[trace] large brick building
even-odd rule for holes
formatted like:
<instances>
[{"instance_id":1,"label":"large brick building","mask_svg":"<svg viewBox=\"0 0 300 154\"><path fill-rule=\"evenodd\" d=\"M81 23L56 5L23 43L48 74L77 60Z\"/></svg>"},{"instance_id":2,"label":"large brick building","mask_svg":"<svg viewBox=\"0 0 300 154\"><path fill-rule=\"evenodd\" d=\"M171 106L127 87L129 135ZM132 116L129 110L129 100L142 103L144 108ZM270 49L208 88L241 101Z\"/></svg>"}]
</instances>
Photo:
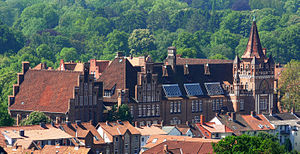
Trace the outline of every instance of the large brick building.
<instances>
[{"instance_id":1,"label":"large brick building","mask_svg":"<svg viewBox=\"0 0 300 154\"><path fill-rule=\"evenodd\" d=\"M67 70L66 65L61 65L60 70L54 70L47 68L45 64L41 64L31 70L29 62L22 62L22 72L18 74L17 84L13 85L13 95L8 98L8 109L11 116L17 119L17 124L23 119L27 117L32 111L39 111L43 112L47 115L54 121L59 121L63 122L66 120L73 122L76 120L80 120L85 122L92 120L96 123L102 119L103 106L102 101L102 82L94 82L94 76L89 73L89 65L81 63L72 68L74 70Z\"/></svg>"},{"instance_id":2,"label":"large brick building","mask_svg":"<svg viewBox=\"0 0 300 154\"><path fill-rule=\"evenodd\" d=\"M275 64L272 56L266 57L266 49L262 48L260 41L256 24L254 20L251 29L248 44L240 60L238 56L233 60L222 60L183 58L176 54L176 47L168 47L168 54L166 60L162 63L154 63L149 56L143 57L125 57L119 52L114 60L110 61L101 61L93 59L88 63L78 63L61 61L59 68L55 70L46 69L45 65L39 65L33 69L29 69L29 63L23 63L23 72L18 74L18 84L14 85L13 96L9 96L9 110L12 116L25 118L32 111L41 111L47 113L53 120L57 117L65 120L67 116L70 121L80 120L83 121L94 120L95 122L104 121L103 110L109 110L112 105L128 104L133 120L141 126L145 125L161 123L174 125L188 122L192 123L196 123L200 122L200 115L206 116L207 121L214 117L216 113L225 112L235 112L249 115L252 110L259 114L264 113L270 113L276 106L274 94L274 74Z\"/></svg>"},{"instance_id":3,"label":"large brick building","mask_svg":"<svg viewBox=\"0 0 300 154\"><path fill-rule=\"evenodd\" d=\"M248 43L245 51L240 60L237 55L234 61L228 60L216 60L185 58L176 55L176 47L168 47L168 55L164 63L153 63L150 57L125 57L118 53L116 57L99 76L98 81L104 82L104 94L103 98L105 106L109 106L115 104L128 104L133 118L141 125L154 124L163 122L165 124L178 124L185 123L186 121L194 123L200 122L200 115L204 115L208 121L214 117L216 113L230 111L249 115L252 110L258 113L268 113L273 111L274 71L275 64L272 57L267 58L266 53L266 49L262 49L255 21L252 26Z\"/></svg>"}]
</instances>

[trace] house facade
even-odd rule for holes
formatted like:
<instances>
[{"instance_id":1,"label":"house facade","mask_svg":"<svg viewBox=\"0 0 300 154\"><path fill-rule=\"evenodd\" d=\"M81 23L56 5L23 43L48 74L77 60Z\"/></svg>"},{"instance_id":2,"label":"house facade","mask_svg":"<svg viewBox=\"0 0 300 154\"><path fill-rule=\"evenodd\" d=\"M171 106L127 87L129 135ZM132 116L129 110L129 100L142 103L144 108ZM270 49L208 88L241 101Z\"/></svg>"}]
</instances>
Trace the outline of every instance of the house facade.
<instances>
[{"instance_id":1,"label":"house facade","mask_svg":"<svg viewBox=\"0 0 300 154\"><path fill-rule=\"evenodd\" d=\"M75 122L75 120L79 120L86 122L91 120L96 123L102 120L103 110L102 95L102 82L94 82L94 76L89 74L89 69L88 64L83 64L81 69L77 69L80 71L62 70L54 70L43 67L39 69L31 69L29 62L22 62L22 72L18 74L17 84L13 84L13 95L9 96L8 101L8 110L11 116L17 120L17 124L23 119L27 117L32 111L39 111L44 113L51 118L52 121L62 122L67 121ZM64 68L68 65L62 65Z\"/></svg>"}]
</instances>

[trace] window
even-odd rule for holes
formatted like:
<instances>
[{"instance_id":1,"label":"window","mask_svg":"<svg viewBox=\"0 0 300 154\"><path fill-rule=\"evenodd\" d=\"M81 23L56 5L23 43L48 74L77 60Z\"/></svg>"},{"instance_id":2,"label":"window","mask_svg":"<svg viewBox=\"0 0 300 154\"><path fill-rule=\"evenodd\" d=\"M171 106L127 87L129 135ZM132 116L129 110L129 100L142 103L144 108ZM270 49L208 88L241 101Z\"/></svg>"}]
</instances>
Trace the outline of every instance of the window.
<instances>
[{"instance_id":1,"label":"window","mask_svg":"<svg viewBox=\"0 0 300 154\"><path fill-rule=\"evenodd\" d=\"M178 104L178 111L177 109L178 113L181 113L181 101L179 101Z\"/></svg>"},{"instance_id":2,"label":"window","mask_svg":"<svg viewBox=\"0 0 300 154\"><path fill-rule=\"evenodd\" d=\"M195 108L196 106L195 112L198 112L199 110L199 103L197 99L195 102Z\"/></svg>"},{"instance_id":3,"label":"window","mask_svg":"<svg viewBox=\"0 0 300 154\"><path fill-rule=\"evenodd\" d=\"M259 106L260 110L266 110L267 108L267 99L260 99L260 101Z\"/></svg>"},{"instance_id":4,"label":"window","mask_svg":"<svg viewBox=\"0 0 300 154\"><path fill-rule=\"evenodd\" d=\"M143 105L143 117L146 117L146 105Z\"/></svg>"},{"instance_id":5,"label":"window","mask_svg":"<svg viewBox=\"0 0 300 154\"><path fill-rule=\"evenodd\" d=\"M173 102L170 102L170 113L173 113Z\"/></svg>"},{"instance_id":6,"label":"window","mask_svg":"<svg viewBox=\"0 0 300 154\"><path fill-rule=\"evenodd\" d=\"M173 112L176 113L177 113L178 109L177 111L177 102L174 102L174 108Z\"/></svg>"},{"instance_id":7,"label":"window","mask_svg":"<svg viewBox=\"0 0 300 154\"><path fill-rule=\"evenodd\" d=\"M138 110L139 112L138 117L142 117L142 105L138 105Z\"/></svg>"},{"instance_id":8,"label":"window","mask_svg":"<svg viewBox=\"0 0 300 154\"><path fill-rule=\"evenodd\" d=\"M154 103L153 105L152 103L152 116L155 116L155 108L156 108Z\"/></svg>"},{"instance_id":9,"label":"window","mask_svg":"<svg viewBox=\"0 0 300 154\"><path fill-rule=\"evenodd\" d=\"M199 111L202 112L202 100L199 100Z\"/></svg>"},{"instance_id":10,"label":"window","mask_svg":"<svg viewBox=\"0 0 300 154\"><path fill-rule=\"evenodd\" d=\"M151 105L147 105L147 116L150 117L151 115Z\"/></svg>"},{"instance_id":11,"label":"window","mask_svg":"<svg viewBox=\"0 0 300 154\"><path fill-rule=\"evenodd\" d=\"M132 118L134 115L134 106L130 106L130 112Z\"/></svg>"},{"instance_id":12,"label":"window","mask_svg":"<svg viewBox=\"0 0 300 154\"><path fill-rule=\"evenodd\" d=\"M193 99L192 104L192 112L195 112L195 101Z\"/></svg>"},{"instance_id":13,"label":"window","mask_svg":"<svg viewBox=\"0 0 300 154\"><path fill-rule=\"evenodd\" d=\"M113 153L118 154L118 149L115 149L115 152Z\"/></svg>"},{"instance_id":14,"label":"window","mask_svg":"<svg viewBox=\"0 0 300 154\"><path fill-rule=\"evenodd\" d=\"M200 116L195 116L194 119L195 124L196 123L200 123Z\"/></svg>"},{"instance_id":15,"label":"window","mask_svg":"<svg viewBox=\"0 0 300 154\"><path fill-rule=\"evenodd\" d=\"M240 102L240 110L243 111L244 109L244 99L241 99Z\"/></svg>"},{"instance_id":16,"label":"window","mask_svg":"<svg viewBox=\"0 0 300 154\"><path fill-rule=\"evenodd\" d=\"M216 110L219 110L220 108L220 104L219 99L216 99Z\"/></svg>"},{"instance_id":17,"label":"window","mask_svg":"<svg viewBox=\"0 0 300 154\"><path fill-rule=\"evenodd\" d=\"M115 142L118 142L118 137L119 136L115 137Z\"/></svg>"},{"instance_id":18,"label":"window","mask_svg":"<svg viewBox=\"0 0 300 154\"><path fill-rule=\"evenodd\" d=\"M136 146L134 149L134 154L138 154L138 148Z\"/></svg>"},{"instance_id":19,"label":"window","mask_svg":"<svg viewBox=\"0 0 300 154\"><path fill-rule=\"evenodd\" d=\"M160 107L158 103L156 106L156 116L160 116Z\"/></svg>"},{"instance_id":20,"label":"window","mask_svg":"<svg viewBox=\"0 0 300 154\"><path fill-rule=\"evenodd\" d=\"M142 136L141 141L144 142L144 137L143 138Z\"/></svg>"},{"instance_id":21,"label":"window","mask_svg":"<svg viewBox=\"0 0 300 154\"><path fill-rule=\"evenodd\" d=\"M125 147L125 149L128 149L128 144L126 142Z\"/></svg>"},{"instance_id":22,"label":"window","mask_svg":"<svg viewBox=\"0 0 300 154\"><path fill-rule=\"evenodd\" d=\"M216 100L214 98L213 103L213 111L217 110L216 109Z\"/></svg>"}]
</instances>

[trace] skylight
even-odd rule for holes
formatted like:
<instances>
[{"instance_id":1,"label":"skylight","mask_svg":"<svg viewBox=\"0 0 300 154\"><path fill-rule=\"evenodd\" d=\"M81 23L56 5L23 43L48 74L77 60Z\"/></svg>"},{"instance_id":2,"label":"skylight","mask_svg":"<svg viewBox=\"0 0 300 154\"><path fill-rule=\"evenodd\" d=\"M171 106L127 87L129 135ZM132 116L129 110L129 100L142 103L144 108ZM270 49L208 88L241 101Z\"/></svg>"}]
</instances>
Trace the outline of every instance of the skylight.
<instances>
[{"instance_id":1,"label":"skylight","mask_svg":"<svg viewBox=\"0 0 300 154\"><path fill-rule=\"evenodd\" d=\"M220 82L211 82L209 83L205 83L205 86L208 93L208 95L223 95L224 93L224 92L220 84Z\"/></svg>"},{"instance_id":2,"label":"skylight","mask_svg":"<svg viewBox=\"0 0 300 154\"><path fill-rule=\"evenodd\" d=\"M178 85L179 84L166 84L162 85L163 87L163 89L167 97L177 97L182 96L182 94Z\"/></svg>"},{"instance_id":3,"label":"skylight","mask_svg":"<svg viewBox=\"0 0 300 154\"><path fill-rule=\"evenodd\" d=\"M183 85L185 86L184 87L186 91L189 96L198 96L203 95L203 93L199 83L187 83Z\"/></svg>"}]
</instances>

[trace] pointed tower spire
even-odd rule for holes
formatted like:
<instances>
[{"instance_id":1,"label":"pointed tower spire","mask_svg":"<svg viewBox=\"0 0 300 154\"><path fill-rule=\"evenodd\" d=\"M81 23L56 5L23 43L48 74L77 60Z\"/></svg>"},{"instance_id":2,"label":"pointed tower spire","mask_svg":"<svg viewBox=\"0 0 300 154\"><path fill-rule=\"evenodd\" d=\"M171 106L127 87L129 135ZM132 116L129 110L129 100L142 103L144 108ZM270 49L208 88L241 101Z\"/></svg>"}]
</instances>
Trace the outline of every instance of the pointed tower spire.
<instances>
[{"instance_id":1,"label":"pointed tower spire","mask_svg":"<svg viewBox=\"0 0 300 154\"><path fill-rule=\"evenodd\" d=\"M255 57L259 59L261 58L265 58L263 52L262 47L261 45L259 36L256 24L256 21L254 20L252 25L248 42L247 47L243 55L242 54L242 58L251 58Z\"/></svg>"},{"instance_id":2,"label":"pointed tower spire","mask_svg":"<svg viewBox=\"0 0 300 154\"><path fill-rule=\"evenodd\" d=\"M240 59L239 58L237 54L233 62L235 64L239 64L240 63Z\"/></svg>"}]
</instances>

